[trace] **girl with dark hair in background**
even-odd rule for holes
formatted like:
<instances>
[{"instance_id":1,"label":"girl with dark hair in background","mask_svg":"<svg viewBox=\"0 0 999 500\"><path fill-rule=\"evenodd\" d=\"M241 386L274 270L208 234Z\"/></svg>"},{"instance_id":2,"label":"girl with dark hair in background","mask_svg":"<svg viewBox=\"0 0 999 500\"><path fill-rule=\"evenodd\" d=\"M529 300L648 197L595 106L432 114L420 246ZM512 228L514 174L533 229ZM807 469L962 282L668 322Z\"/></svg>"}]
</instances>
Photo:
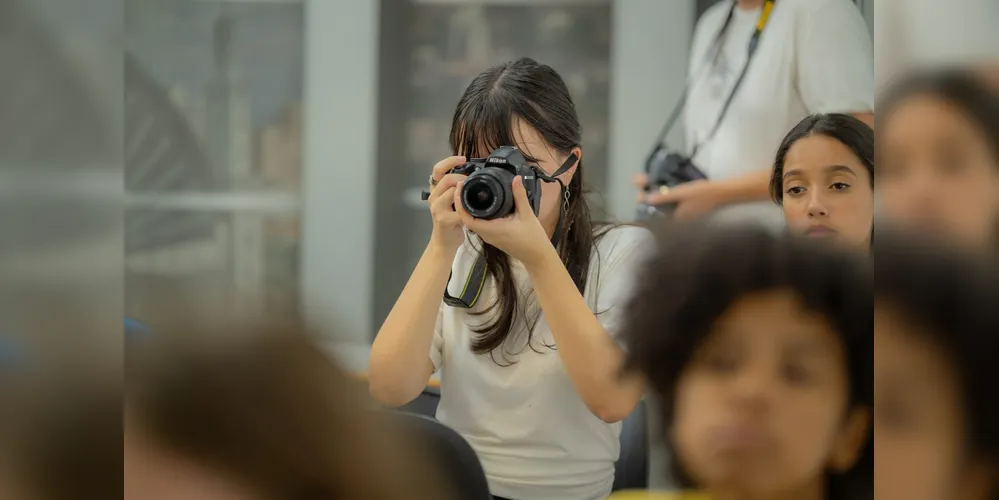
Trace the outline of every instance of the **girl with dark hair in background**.
<instances>
[{"instance_id":1,"label":"girl with dark hair in background","mask_svg":"<svg viewBox=\"0 0 999 500\"><path fill-rule=\"evenodd\" d=\"M434 226L428 247L373 343L370 361L370 390L377 399L394 407L416 399L435 370L441 371L441 399L436 417L462 434L479 454L495 496L516 499L579 500L605 498L611 489L619 447L620 422L631 413L644 392L640 377L619 378L624 352L615 340L621 305L630 292L637 255L655 242L645 229L594 224L583 191L581 130L574 104L561 77L550 67L526 58L491 68L475 78L457 104L449 142L454 155L433 167L429 203ZM511 216L495 220L473 220L462 206L459 196L464 177L448 171L473 157L484 157L501 145L517 146L528 160L559 182L544 182L538 216L530 208L520 177L512 185L516 208ZM478 299L471 308L451 307L441 302L446 289L456 297L480 254L485 257L487 277Z\"/></svg>"},{"instance_id":2,"label":"girl with dark hair in background","mask_svg":"<svg viewBox=\"0 0 999 500\"><path fill-rule=\"evenodd\" d=\"M875 461L875 497L879 500L999 500L999 406L995 386L999 373L999 314L995 311L999 298L999 276L990 264L976 261L975 257L896 235L879 235L873 254L875 272L874 371L874 424L877 453Z\"/></svg>"},{"instance_id":3,"label":"girl with dark hair in background","mask_svg":"<svg viewBox=\"0 0 999 500\"><path fill-rule=\"evenodd\" d=\"M885 94L879 106L883 117L878 126L879 179L877 189L881 211L892 221L920 231L954 239L972 247L993 250L999 245L999 113L999 94L976 73L960 70L937 70L911 74L897 81Z\"/></svg>"},{"instance_id":4,"label":"girl with dark hair in background","mask_svg":"<svg viewBox=\"0 0 999 500\"><path fill-rule=\"evenodd\" d=\"M833 245L822 245L810 240L774 234L760 227L702 228L696 231L669 233L660 253L645 267L622 334L629 347L627 370L641 373L660 400L667 445L671 450L674 479L682 488L700 490L716 500L857 500L871 497L874 447L870 421L872 406L872 283L866 257Z\"/></svg>"},{"instance_id":5,"label":"girl with dark hair in background","mask_svg":"<svg viewBox=\"0 0 999 500\"><path fill-rule=\"evenodd\" d=\"M770 180L770 195L774 202L782 208L787 226L793 234L826 239L851 247L866 249L870 248L874 217L874 131L869 125L848 114L817 114L806 117L789 132L778 149Z\"/></svg>"}]
</instances>

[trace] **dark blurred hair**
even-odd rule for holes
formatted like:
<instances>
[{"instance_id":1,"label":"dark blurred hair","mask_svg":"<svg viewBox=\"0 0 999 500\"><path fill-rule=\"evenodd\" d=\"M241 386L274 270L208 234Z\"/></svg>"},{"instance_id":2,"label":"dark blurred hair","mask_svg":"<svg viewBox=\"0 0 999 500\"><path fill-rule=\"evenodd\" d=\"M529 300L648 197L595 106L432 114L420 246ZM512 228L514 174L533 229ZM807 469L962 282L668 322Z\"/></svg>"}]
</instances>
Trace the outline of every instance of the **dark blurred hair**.
<instances>
[{"instance_id":1,"label":"dark blurred hair","mask_svg":"<svg viewBox=\"0 0 999 500\"><path fill-rule=\"evenodd\" d=\"M849 409L860 407L873 408L873 325L871 276L862 257L828 245L822 246L810 241L771 234L764 227L690 227L661 232L660 251L645 267L629 308L622 334L628 346L626 369L641 372L661 400L665 430L673 426L676 385L696 350L708 337L716 321L737 301L751 294L770 290L789 289L798 295L807 308L825 317L839 335L844 348L847 366L843 367L849 379ZM828 499L853 499L869 497L873 486L873 433L869 433L858 462L844 474L830 474ZM697 487L680 465L683 460L672 460L674 477L684 487ZM675 451L667 436L666 442L675 457Z\"/></svg>"},{"instance_id":2,"label":"dark blurred hair","mask_svg":"<svg viewBox=\"0 0 999 500\"><path fill-rule=\"evenodd\" d=\"M371 411L363 383L353 381L310 341L307 334L299 327L258 327L241 329L193 328L186 331L169 331L158 328L155 336L131 345L126 392L126 413L130 425L159 446L239 479L268 497L294 500L347 498L363 500L426 499L451 498L441 490L440 473L413 445L412 439L390 426L384 415Z\"/></svg>"},{"instance_id":3,"label":"dark blurred hair","mask_svg":"<svg viewBox=\"0 0 999 500\"><path fill-rule=\"evenodd\" d=\"M815 114L805 117L789 131L778 148L771 174L769 190L771 198L777 205L783 205L783 181L785 158L790 148L799 140L810 136L821 135L834 139L850 149L868 171L872 190L874 186L874 171L875 141L873 129L862 121L848 114L831 113L829 114Z\"/></svg>"},{"instance_id":4,"label":"dark blurred hair","mask_svg":"<svg viewBox=\"0 0 999 500\"><path fill-rule=\"evenodd\" d=\"M470 156L479 150L486 154L503 145L517 145L517 135L513 128L517 118L535 129L556 152L567 156L574 147L581 146L582 131L573 101L563 80L554 69L527 57L492 67L475 78L467 88L458 103L453 118L449 142L453 153ZM561 258L579 291L583 294L589 275L590 258L596 241L602 233L596 235L589 205L583 195L584 169L581 159L567 188L570 197L568 212L563 214L562 233L556 243ZM510 333L518 314L527 319L526 302L518 301L518 291L512 275L508 255L489 244L482 244L488 272L497 283L497 300L477 315L499 310L494 320L474 330L479 335L470 343L474 353L493 355ZM530 341L539 313L528 321L528 346L536 350ZM538 158L527 158L528 161L537 162Z\"/></svg>"},{"instance_id":5,"label":"dark blurred hair","mask_svg":"<svg viewBox=\"0 0 999 500\"><path fill-rule=\"evenodd\" d=\"M1 420L4 460L12 460L13 480L16 488L39 500L120 498L122 490L122 395L120 385L98 383L84 375L77 379L41 380L32 372L29 380L21 378L15 392L6 387L2 395L3 414Z\"/></svg>"},{"instance_id":6,"label":"dark blurred hair","mask_svg":"<svg viewBox=\"0 0 999 500\"><path fill-rule=\"evenodd\" d=\"M877 307L888 307L912 324L921 327L917 331L945 354L951 367L958 373L966 418L966 440L972 455L990 462L995 467L999 467L999 401L996 397L995 383L999 378L999 276L994 262L982 262L979 258L938 242L925 241L915 236L892 232L880 235L871 253L875 270L875 297ZM996 491L992 498L999 499L999 484L995 484Z\"/></svg>"},{"instance_id":7,"label":"dark blurred hair","mask_svg":"<svg viewBox=\"0 0 999 500\"><path fill-rule=\"evenodd\" d=\"M877 108L879 113L887 116L910 98L920 96L926 96L939 99L954 107L978 127L988 140L998 163L999 161L999 93L973 71L965 69L948 68L917 71L906 74L894 81L882 95Z\"/></svg>"}]
</instances>

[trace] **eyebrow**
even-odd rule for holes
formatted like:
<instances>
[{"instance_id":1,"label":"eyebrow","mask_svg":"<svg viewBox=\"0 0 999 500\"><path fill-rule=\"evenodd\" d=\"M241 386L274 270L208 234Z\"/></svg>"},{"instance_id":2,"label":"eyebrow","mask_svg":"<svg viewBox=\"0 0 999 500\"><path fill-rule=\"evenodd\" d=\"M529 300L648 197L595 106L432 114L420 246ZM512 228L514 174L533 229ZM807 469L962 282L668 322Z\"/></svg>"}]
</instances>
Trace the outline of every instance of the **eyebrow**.
<instances>
[{"instance_id":1,"label":"eyebrow","mask_svg":"<svg viewBox=\"0 0 999 500\"><path fill-rule=\"evenodd\" d=\"M824 168L823 170L830 173L840 172L845 173L856 176L856 172L851 168L847 166L843 165L831 165ZM793 169L785 172L782 179L786 179L790 177L799 176L803 174L800 169Z\"/></svg>"}]
</instances>

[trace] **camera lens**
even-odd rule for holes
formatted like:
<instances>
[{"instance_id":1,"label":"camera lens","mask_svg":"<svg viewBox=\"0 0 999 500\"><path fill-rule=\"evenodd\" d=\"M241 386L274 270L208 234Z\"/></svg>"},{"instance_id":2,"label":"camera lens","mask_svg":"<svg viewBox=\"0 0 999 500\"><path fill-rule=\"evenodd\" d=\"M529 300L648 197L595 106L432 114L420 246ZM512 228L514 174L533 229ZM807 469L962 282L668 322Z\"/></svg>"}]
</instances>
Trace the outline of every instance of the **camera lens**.
<instances>
[{"instance_id":1,"label":"camera lens","mask_svg":"<svg viewBox=\"0 0 999 500\"><path fill-rule=\"evenodd\" d=\"M513 212L514 204L511 190L513 177L512 173L502 168L484 168L473 173L464 183L461 195L462 205L469 214L478 219L495 219L504 217Z\"/></svg>"},{"instance_id":2,"label":"camera lens","mask_svg":"<svg viewBox=\"0 0 999 500\"><path fill-rule=\"evenodd\" d=\"M469 210L482 211L488 210L495 200L495 196L490 190L488 185L484 183L477 183L467 189L466 194Z\"/></svg>"}]
</instances>

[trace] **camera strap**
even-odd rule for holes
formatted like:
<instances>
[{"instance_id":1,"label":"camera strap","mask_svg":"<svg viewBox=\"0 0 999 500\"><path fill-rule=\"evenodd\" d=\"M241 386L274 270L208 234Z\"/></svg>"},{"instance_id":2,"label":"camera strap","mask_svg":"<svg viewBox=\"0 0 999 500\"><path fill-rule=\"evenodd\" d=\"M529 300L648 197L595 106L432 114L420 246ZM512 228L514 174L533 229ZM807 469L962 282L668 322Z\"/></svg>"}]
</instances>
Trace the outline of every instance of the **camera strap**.
<instances>
[{"instance_id":1,"label":"camera strap","mask_svg":"<svg viewBox=\"0 0 999 500\"><path fill-rule=\"evenodd\" d=\"M749 42L747 59L738 77L721 110L713 127L707 137L694 147L689 156L693 158L701 147L712 139L719 128L747 72L751 61L756 51L762 33L768 22L776 0L766 0L762 8L753 34ZM649 165L651 160L664 145L665 140L669 133L675 125L684 109L692 84L702 78L711 64L706 64L698 73L696 78L689 78L686 83L682 94L656 139L655 144L645 164ZM715 38L708 52L708 60L714 62L720 55L722 48L722 43L733 18L737 4L737 0L733 0L732 5L722 26Z\"/></svg>"},{"instance_id":2,"label":"camera strap","mask_svg":"<svg viewBox=\"0 0 999 500\"><path fill-rule=\"evenodd\" d=\"M446 285L442 302L449 306L469 309L474 306L482 292L488 275L486 261L484 253L480 252L467 277L461 292L458 297L451 296ZM575 165L578 158L573 152L560 167L550 177L538 168L534 168L537 175L543 182L558 182L563 192L567 188L558 177ZM563 229L565 216L559 209L559 218L551 242L557 248ZM448 287L453 276L453 272L449 274Z\"/></svg>"}]
</instances>

